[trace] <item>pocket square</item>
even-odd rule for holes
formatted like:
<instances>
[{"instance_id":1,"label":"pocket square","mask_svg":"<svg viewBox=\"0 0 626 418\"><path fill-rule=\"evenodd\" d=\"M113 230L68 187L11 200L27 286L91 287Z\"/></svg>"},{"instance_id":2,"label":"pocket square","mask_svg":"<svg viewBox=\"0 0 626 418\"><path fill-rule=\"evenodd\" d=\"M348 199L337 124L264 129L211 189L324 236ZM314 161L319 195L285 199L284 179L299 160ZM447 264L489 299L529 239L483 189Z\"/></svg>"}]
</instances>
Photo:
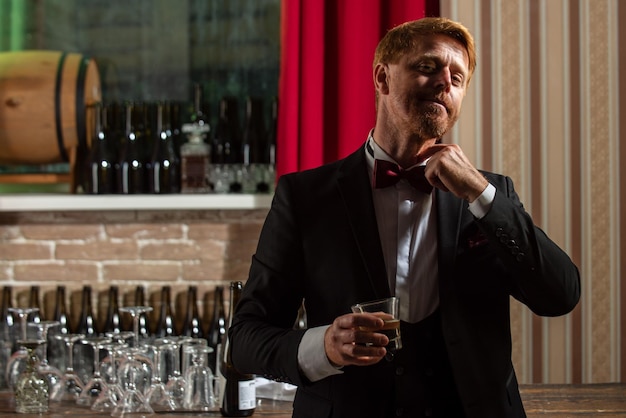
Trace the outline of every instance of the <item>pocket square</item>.
<instances>
[{"instance_id":1,"label":"pocket square","mask_svg":"<svg viewBox=\"0 0 626 418\"><path fill-rule=\"evenodd\" d=\"M467 244L470 249L487 244L489 242L487 237L486 237L478 228L475 233L470 236L467 240Z\"/></svg>"}]
</instances>

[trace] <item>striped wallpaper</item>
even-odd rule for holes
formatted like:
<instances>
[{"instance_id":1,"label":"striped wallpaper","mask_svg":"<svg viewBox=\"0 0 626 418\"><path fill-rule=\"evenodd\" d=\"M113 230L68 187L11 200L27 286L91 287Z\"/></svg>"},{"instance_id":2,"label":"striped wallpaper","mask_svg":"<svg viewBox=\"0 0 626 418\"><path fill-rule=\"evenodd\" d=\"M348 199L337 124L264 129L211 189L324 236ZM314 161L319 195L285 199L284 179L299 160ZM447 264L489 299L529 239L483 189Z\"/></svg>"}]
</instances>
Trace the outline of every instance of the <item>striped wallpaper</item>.
<instances>
[{"instance_id":1,"label":"striped wallpaper","mask_svg":"<svg viewBox=\"0 0 626 418\"><path fill-rule=\"evenodd\" d=\"M626 146L620 147L620 128L626 124L626 27L617 24L626 19L626 2L618 0L441 0L441 15L463 22L474 34L478 49L478 66L465 102L461 119L447 140L459 144L478 167L512 176L524 204L535 220L573 259L580 269L583 292L581 302L574 312L564 317L544 318L535 316L524 306L514 301L512 306L513 356L521 383L579 383L626 382L626 286L621 286L621 277L626 271L626 180Z\"/></svg>"}]
</instances>

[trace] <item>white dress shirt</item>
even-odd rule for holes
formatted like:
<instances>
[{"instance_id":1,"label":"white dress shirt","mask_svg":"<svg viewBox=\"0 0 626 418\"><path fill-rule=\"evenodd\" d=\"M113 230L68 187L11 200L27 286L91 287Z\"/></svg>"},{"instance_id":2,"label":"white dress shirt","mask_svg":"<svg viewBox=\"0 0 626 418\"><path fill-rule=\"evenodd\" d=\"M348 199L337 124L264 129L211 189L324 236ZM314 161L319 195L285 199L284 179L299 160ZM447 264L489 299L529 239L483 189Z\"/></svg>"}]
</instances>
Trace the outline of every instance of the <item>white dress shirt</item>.
<instances>
[{"instance_id":1,"label":"white dress shirt","mask_svg":"<svg viewBox=\"0 0 626 418\"><path fill-rule=\"evenodd\" d=\"M439 304L436 210L435 192L428 195L415 189L402 179L393 186L373 190L373 200L390 290L392 294L400 298L400 319L410 323L418 322L435 311ZM326 356L324 346L324 334L329 325L308 329L299 345L298 360L301 369L310 381L316 381L334 374L342 373L341 369L333 366ZM469 204L469 209L475 217L481 218L488 212L495 196L495 187L489 184L478 199ZM375 158L396 162L377 145L370 133L365 151L370 178L372 178Z\"/></svg>"}]
</instances>

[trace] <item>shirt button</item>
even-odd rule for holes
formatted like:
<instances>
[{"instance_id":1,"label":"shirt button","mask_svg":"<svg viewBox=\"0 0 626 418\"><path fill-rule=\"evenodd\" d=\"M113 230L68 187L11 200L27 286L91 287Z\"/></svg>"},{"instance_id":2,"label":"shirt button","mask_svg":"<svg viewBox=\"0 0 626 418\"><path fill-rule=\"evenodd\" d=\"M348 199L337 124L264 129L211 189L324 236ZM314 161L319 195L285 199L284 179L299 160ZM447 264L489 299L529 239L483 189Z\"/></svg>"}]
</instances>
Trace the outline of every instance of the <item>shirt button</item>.
<instances>
[{"instance_id":1,"label":"shirt button","mask_svg":"<svg viewBox=\"0 0 626 418\"><path fill-rule=\"evenodd\" d=\"M497 228L495 232L496 237L500 237L502 235L503 231L503 229L501 228Z\"/></svg>"},{"instance_id":2,"label":"shirt button","mask_svg":"<svg viewBox=\"0 0 626 418\"><path fill-rule=\"evenodd\" d=\"M404 374L404 368L402 367L397 367L395 372L396 374L396 375L400 376Z\"/></svg>"},{"instance_id":3,"label":"shirt button","mask_svg":"<svg viewBox=\"0 0 626 418\"><path fill-rule=\"evenodd\" d=\"M395 412L396 416L398 416L399 417L404 415L404 411L403 408L397 408Z\"/></svg>"},{"instance_id":4,"label":"shirt button","mask_svg":"<svg viewBox=\"0 0 626 418\"><path fill-rule=\"evenodd\" d=\"M526 255L522 252L521 252L517 254L516 259L519 262L523 261L523 260L525 256Z\"/></svg>"}]
</instances>

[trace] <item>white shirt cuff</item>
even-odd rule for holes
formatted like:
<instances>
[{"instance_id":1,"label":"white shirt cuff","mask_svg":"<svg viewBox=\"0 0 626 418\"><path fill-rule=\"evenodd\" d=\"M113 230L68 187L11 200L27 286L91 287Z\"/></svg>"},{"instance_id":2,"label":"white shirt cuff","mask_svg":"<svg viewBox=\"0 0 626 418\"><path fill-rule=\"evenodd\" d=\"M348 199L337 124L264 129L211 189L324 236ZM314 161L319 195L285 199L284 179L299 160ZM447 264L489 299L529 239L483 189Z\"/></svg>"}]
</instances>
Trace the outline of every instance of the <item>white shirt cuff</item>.
<instances>
[{"instance_id":1,"label":"white shirt cuff","mask_svg":"<svg viewBox=\"0 0 626 418\"><path fill-rule=\"evenodd\" d=\"M344 373L339 369L332 365L327 358L324 347L324 335L328 326L321 326L308 329L305 333L298 348L298 362L301 370L308 379L312 382L318 381L329 376Z\"/></svg>"},{"instance_id":2,"label":"white shirt cuff","mask_svg":"<svg viewBox=\"0 0 626 418\"><path fill-rule=\"evenodd\" d=\"M478 219L483 218L489 211L495 198L496 189L490 182L488 185L479 197L469 204L469 209L472 214Z\"/></svg>"}]
</instances>

